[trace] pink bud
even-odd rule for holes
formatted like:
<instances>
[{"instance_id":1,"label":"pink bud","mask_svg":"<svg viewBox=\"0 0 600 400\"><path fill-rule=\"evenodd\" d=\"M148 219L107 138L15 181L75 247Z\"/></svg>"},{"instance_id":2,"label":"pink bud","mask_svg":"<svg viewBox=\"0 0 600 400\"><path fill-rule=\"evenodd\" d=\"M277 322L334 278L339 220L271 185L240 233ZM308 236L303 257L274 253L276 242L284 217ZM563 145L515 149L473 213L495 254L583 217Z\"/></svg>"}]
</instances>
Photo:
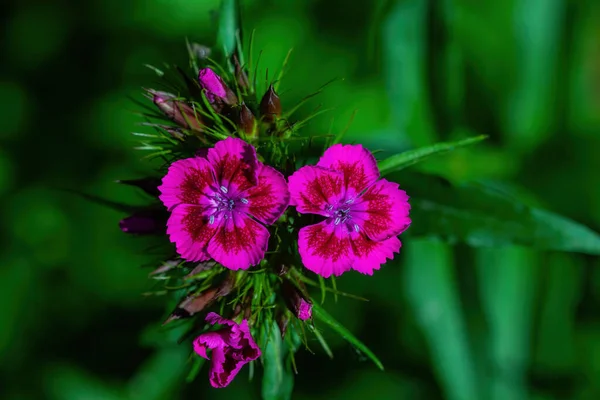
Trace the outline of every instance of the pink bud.
<instances>
[{"instance_id":1,"label":"pink bud","mask_svg":"<svg viewBox=\"0 0 600 400\"><path fill-rule=\"evenodd\" d=\"M168 117L183 128L190 129L198 131L202 131L204 125L198 114L187 104L179 100L175 100L175 96L169 93L151 90L148 91L153 95L153 103Z\"/></svg>"},{"instance_id":2,"label":"pink bud","mask_svg":"<svg viewBox=\"0 0 600 400\"><path fill-rule=\"evenodd\" d=\"M224 99L227 94L226 86L220 77L211 68L205 68L200 70L198 79L200 84L206 91L207 97L211 103L215 100L215 96Z\"/></svg>"},{"instance_id":3,"label":"pink bud","mask_svg":"<svg viewBox=\"0 0 600 400\"><path fill-rule=\"evenodd\" d=\"M298 319L304 321L312 317L312 303L302 291L287 280L284 280L282 287L284 298L287 306Z\"/></svg>"},{"instance_id":4,"label":"pink bud","mask_svg":"<svg viewBox=\"0 0 600 400\"><path fill-rule=\"evenodd\" d=\"M237 98L234 93L230 90L219 75L209 68L204 68L199 71L199 75L198 77L200 85L206 92L207 99L212 103L221 100L227 104L232 105L237 103Z\"/></svg>"}]
</instances>

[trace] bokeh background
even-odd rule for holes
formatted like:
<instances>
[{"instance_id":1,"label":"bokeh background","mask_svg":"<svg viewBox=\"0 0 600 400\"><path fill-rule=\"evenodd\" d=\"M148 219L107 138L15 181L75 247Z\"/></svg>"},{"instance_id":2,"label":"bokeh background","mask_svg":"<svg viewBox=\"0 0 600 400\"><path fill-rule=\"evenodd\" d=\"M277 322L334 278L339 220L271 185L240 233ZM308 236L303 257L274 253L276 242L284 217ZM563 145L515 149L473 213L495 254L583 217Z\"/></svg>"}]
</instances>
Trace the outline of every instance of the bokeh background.
<instances>
[{"instance_id":1,"label":"bokeh background","mask_svg":"<svg viewBox=\"0 0 600 400\"><path fill-rule=\"evenodd\" d=\"M153 85L154 73L143 64L185 63L185 39L211 45L215 42L217 0L90 0L85 2L28 0L3 2L0 77L0 374L0 398L13 400L260 399L260 373L249 383L246 368L227 390L211 390L203 370L193 384L186 384L189 348L163 340L155 326L165 315L164 300L140 295L149 288L145 266L157 261L155 255L145 253L146 242L120 233L117 222L125 215L63 191L69 189L134 203L143 199L131 189L117 185L114 180L140 177L150 171L129 132L139 130L139 109L127 96L141 98L140 88ZM245 38L255 28L255 51L263 50L261 66L277 72L289 48L294 48L289 70L281 85L283 105L292 105L330 79L340 78L304 109L305 115L320 104L335 109L311 122L305 132L317 135L342 129L358 110L345 138L390 153L474 134L489 134L488 142L431 160L418 168L457 181L482 181L508 189L526 203L553 210L600 232L600 2L593 0L473 0L317 1L243 0ZM370 278L350 273L338 280L339 289L370 298L368 303L328 297L324 305L380 357L387 369L383 373L336 335L325 333L336 357L330 361L317 346L299 353L295 399L447 399L451 400L600 399L600 266L597 256L542 251L514 246L480 249L406 235L402 255Z\"/></svg>"}]
</instances>

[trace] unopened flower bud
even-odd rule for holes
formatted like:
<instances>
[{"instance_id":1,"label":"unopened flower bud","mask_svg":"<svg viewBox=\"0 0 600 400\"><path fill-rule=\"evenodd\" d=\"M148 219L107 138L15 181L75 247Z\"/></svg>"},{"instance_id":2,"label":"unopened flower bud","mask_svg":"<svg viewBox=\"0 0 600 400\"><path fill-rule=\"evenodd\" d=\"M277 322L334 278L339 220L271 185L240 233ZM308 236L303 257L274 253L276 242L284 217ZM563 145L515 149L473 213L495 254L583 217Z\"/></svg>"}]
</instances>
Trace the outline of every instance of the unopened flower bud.
<instances>
[{"instance_id":1,"label":"unopened flower bud","mask_svg":"<svg viewBox=\"0 0 600 400\"><path fill-rule=\"evenodd\" d=\"M166 116L179 125L184 128L198 131L202 131L204 125L200 117L193 109L193 108L181 101L175 100L175 96L169 93L150 90L150 92L153 96L153 102Z\"/></svg>"},{"instance_id":2,"label":"unopened flower bud","mask_svg":"<svg viewBox=\"0 0 600 400\"><path fill-rule=\"evenodd\" d=\"M209 68L204 68L199 71L198 78L200 85L206 92L206 96L209 102L212 103L222 101L229 105L237 104L237 96L228 88L219 75Z\"/></svg>"},{"instance_id":3,"label":"unopened flower bud","mask_svg":"<svg viewBox=\"0 0 600 400\"><path fill-rule=\"evenodd\" d=\"M292 313L300 320L304 321L312 317L312 304L310 300L295 286L290 282L288 280L284 280L282 287L284 297L286 304Z\"/></svg>"},{"instance_id":4,"label":"unopened flower bud","mask_svg":"<svg viewBox=\"0 0 600 400\"><path fill-rule=\"evenodd\" d=\"M257 123L255 118L251 110L243 102L239 110L238 119L238 127L245 133L247 137L255 137L257 134Z\"/></svg>"},{"instance_id":5,"label":"unopened flower bud","mask_svg":"<svg viewBox=\"0 0 600 400\"><path fill-rule=\"evenodd\" d=\"M260 105L260 110L262 117L263 121L270 123L274 122L281 114L281 105L279 97L276 93L272 85L271 84L268 90L262 98Z\"/></svg>"},{"instance_id":6,"label":"unopened flower bud","mask_svg":"<svg viewBox=\"0 0 600 400\"><path fill-rule=\"evenodd\" d=\"M154 234L163 233L166 228L166 222L168 218L168 214L162 210L151 210L139 211L128 217L121 220L119 224L121 230L126 233L133 234L147 235Z\"/></svg>"},{"instance_id":7,"label":"unopened flower bud","mask_svg":"<svg viewBox=\"0 0 600 400\"><path fill-rule=\"evenodd\" d=\"M247 75L245 71L241 66L238 59L237 55L234 54L233 57L233 63L234 61L236 79L238 83L239 86L247 90L250 86L249 80Z\"/></svg>"},{"instance_id":8,"label":"unopened flower bud","mask_svg":"<svg viewBox=\"0 0 600 400\"><path fill-rule=\"evenodd\" d=\"M285 335L289 321L289 314L287 311L283 312L280 311L277 315L276 317L276 321L280 331L282 340L285 336Z\"/></svg>"},{"instance_id":9,"label":"unopened flower bud","mask_svg":"<svg viewBox=\"0 0 600 400\"><path fill-rule=\"evenodd\" d=\"M138 187L146 193L154 197L158 197L160 194L158 187L161 183L161 179L155 178L150 177L146 178L127 180L118 180L117 183Z\"/></svg>"}]
</instances>

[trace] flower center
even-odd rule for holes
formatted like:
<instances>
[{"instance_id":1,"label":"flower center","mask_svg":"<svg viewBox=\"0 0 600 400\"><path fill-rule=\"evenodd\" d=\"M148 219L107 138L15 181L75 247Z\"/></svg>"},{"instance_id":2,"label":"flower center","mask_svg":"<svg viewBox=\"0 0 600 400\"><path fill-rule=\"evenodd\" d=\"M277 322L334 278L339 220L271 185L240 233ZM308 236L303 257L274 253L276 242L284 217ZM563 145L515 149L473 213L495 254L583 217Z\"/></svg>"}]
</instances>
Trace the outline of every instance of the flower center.
<instances>
[{"instance_id":1,"label":"flower center","mask_svg":"<svg viewBox=\"0 0 600 400\"><path fill-rule=\"evenodd\" d=\"M333 218L334 225L347 224L349 229L354 229L357 233L360 229L360 226L355 223L351 223L352 217L351 210L352 212L352 208L351 204L355 201L352 199L350 199L341 204L333 205L326 205L326 210L330 218Z\"/></svg>"},{"instance_id":2,"label":"flower center","mask_svg":"<svg viewBox=\"0 0 600 400\"><path fill-rule=\"evenodd\" d=\"M215 215L222 214L224 219L228 219L230 216L232 211L238 206L240 202L244 204L248 204L248 199L233 196L229 196L227 187L221 186L218 191L214 192L211 197L213 205L213 214L209 218L209 223L213 224L215 220Z\"/></svg>"}]
</instances>

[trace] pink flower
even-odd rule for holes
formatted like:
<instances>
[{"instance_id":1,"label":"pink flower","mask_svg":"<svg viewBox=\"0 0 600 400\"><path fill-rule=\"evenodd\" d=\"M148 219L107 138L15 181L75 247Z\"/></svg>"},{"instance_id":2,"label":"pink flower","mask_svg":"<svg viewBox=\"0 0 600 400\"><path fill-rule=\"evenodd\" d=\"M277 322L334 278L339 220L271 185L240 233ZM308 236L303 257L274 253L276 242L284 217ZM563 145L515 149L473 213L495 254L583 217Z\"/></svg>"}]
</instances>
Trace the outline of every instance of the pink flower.
<instances>
[{"instance_id":1,"label":"pink flower","mask_svg":"<svg viewBox=\"0 0 600 400\"><path fill-rule=\"evenodd\" d=\"M246 269L262 260L267 249L269 232L263 224L273 224L285 210L289 201L289 194L284 176L271 167L258 162L255 148L238 138L228 138L215 144L214 148L208 150L206 157L196 157L175 161L170 167L159 188L160 199L171 212L166 231L181 257L189 261L204 261L211 258L232 270Z\"/></svg>"},{"instance_id":2,"label":"pink flower","mask_svg":"<svg viewBox=\"0 0 600 400\"><path fill-rule=\"evenodd\" d=\"M245 364L260 357L261 352L250 333L247 321L243 320L240 324L224 318L213 312L206 316L206 321L212 325L217 324L225 325L223 329L217 331L204 333L197 337L193 342L194 350L197 354L206 359L210 359L207 355L207 348L212 350L211 359L211 365L209 373L209 379L212 386L216 388L221 388L225 387L230 383Z\"/></svg>"},{"instance_id":3,"label":"pink flower","mask_svg":"<svg viewBox=\"0 0 600 400\"><path fill-rule=\"evenodd\" d=\"M332 274L338 276L351 269L370 275L400 250L401 244L397 236L409 227L411 221L408 216L410 208L407 194L399 188L398 184L383 179L379 180L379 172L376 161L372 154L360 145L343 145L337 144L326 150L316 166L304 166L289 177L289 186L291 201L299 213L317 214L326 217L325 221L302 228L299 233L299 253L306 268L324 277L328 277Z\"/></svg>"},{"instance_id":4,"label":"pink flower","mask_svg":"<svg viewBox=\"0 0 600 400\"><path fill-rule=\"evenodd\" d=\"M227 95L227 88L225 84L219 76L212 69L208 68L204 68L199 71L199 82L202 88L206 90L206 95L209 101L212 102L215 100L215 96L220 98L225 99Z\"/></svg>"}]
</instances>

